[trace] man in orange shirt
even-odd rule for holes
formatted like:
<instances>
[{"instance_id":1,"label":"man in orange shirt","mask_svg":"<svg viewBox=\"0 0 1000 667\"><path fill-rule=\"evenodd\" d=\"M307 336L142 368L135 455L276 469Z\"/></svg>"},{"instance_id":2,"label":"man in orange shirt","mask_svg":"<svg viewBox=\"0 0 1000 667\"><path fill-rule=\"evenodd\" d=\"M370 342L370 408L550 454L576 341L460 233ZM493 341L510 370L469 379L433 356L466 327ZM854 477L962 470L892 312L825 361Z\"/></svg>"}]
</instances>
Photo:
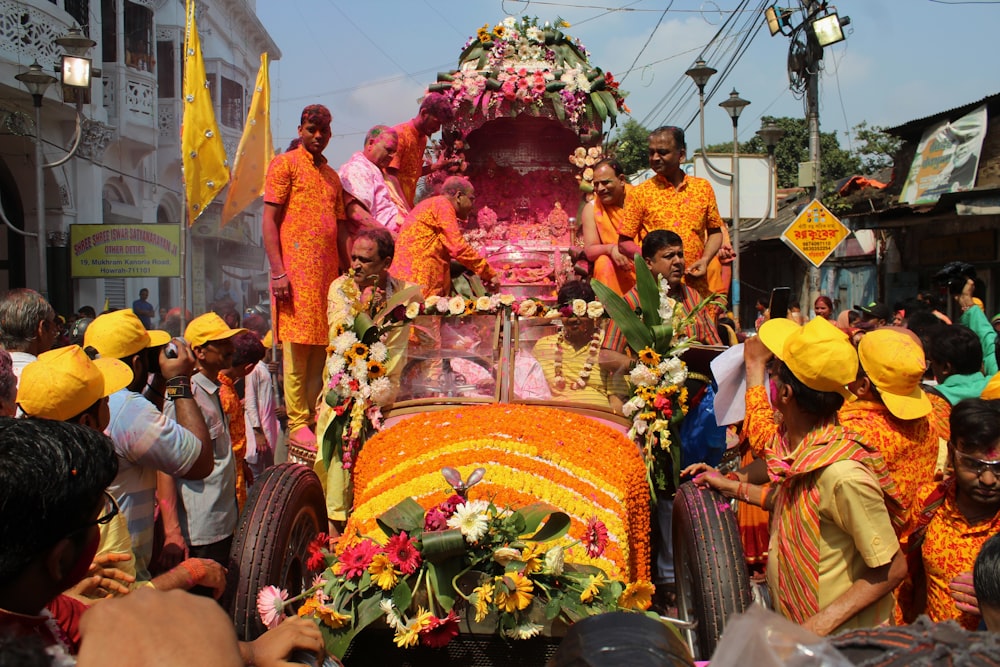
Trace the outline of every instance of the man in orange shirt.
<instances>
[{"instance_id":1,"label":"man in orange shirt","mask_svg":"<svg viewBox=\"0 0 1000 667\"><path fill-rule=\"evenodd\" d=\"M432 295L449 296L451 289L450 262L454 259L481 277L483 281L496 287L497 278L492 268L467 242L458 224L459 219L465 220L471 212L475 197L472 184L466 178L454 176L447 179L442 187L442 194L423 200L407 217L396 243L396 253L389 272L393 278L420 285L425 298Z\"/></svg>"},{"instance_id":2,"label":"man in orange shirt","mask_svg":"<svg viewBox=\"0 0 1000 667\"><path fill-rule=\"evenodd\" d=\"M624 255L618 246L619 230L623 216L626 197L632 186L628 184L621 166L614 160L602 160L593 167L594 200L584 206L581 213L581 229L586 257L593 265L593 278L608 286L618 294L624 296L635 284L635 270L633 257Z\"/></svg>"},{"instance_id":3,"label":"man in orange shirt","mask_svg":"<svg viewBox=\"0 0 1000 667\"><path fill-rule=\"evenodd\" d=\"M315 404L320 392L328 342L325 295L330 284L339 275L339 257L346 254L346 235L339 234L347 219L341 180L322 154L331 136L331 115L327 108L319 104L307 106L302 112L298 132L300 143L297 147L275 157L269 167L265 186L263 220L263 241L270 265L271 288L276 300L275 334L284 345L284 386L290 439L305 447L315 447Z\"/></svg>"},{"instance_id":4,"label":"man in orange shirt","mask_svg":"<svg viewBox=\"0 0 1000 667\"><path fill-rule=\"evenodd\" d=\"M407 207L414 207L417 184L419 178L442 165L425 165L424 156L428 138L440 129L443 124L451 121L454 116L454 111L447 97L439 93L430 93L423 99L417 116L410 120L394 127L398 137L398 146L395 154L386 170L390 182L397 186Z\"/></svg>"},{"instance_id":5,"label":"man in orange shirt","mask_svg":"<svg viewBox=\"0 0 1000 667\"><path fill-rule=\"evenodd\" d=\"M711 294L706 276L708 264L716 255L722 245L722 223L713 189L707 180L686 175L679 165L686 159L686 145L682 128L668 126L656 129L649 135L649 165L656 175L632 190L626 202L619 240L621 250L626 256L633 257L639 250L632 238L643 236L654 229L667 229L681 235L686 261L686 283L697 291L703 298Z\"/></svg>"}]
</instances>

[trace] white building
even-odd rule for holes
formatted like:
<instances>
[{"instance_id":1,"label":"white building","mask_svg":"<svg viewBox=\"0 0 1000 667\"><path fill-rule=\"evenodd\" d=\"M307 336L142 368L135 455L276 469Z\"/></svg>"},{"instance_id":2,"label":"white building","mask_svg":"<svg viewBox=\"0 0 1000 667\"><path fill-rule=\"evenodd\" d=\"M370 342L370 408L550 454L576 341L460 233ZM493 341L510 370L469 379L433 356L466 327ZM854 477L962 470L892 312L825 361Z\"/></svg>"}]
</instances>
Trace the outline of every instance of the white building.
<instances>
[{"instance_id":1,"label":"white building","mask_svg":"<svg viewBox=\"0 0 1000 667\"><path fill-rule=\"evenodd\" d=\"M0 205L11 225L32 233L38 231L32 98L16 78L36 59L46 72L55 72L62 50L53 41L77 24L98 44L90 52L96 72L91 85L91 103L82 105L82 135L76 155L60 166L44 169L45 227L48 233L48 296L58 312L69 313L83 305L127 307L145 287L154 306L180 305L179 278L70 278L69 226L75 224L179 224L183 219L180 143L182 62L185 19L184 0L0 0ZM275 61L281 54L255 14L255 0L198 0L197 21L218 123L231 162L240 138L262 51ZM220 230L221 198L200 217L192 230L189 252L192 271L188 302L196 313L204 312L226 279L240 307L257 302L257 287L266 287L266 263L261 245L259 204ZM39 277L36 239L20 235L4 226L0 231L0 291L19 286L38 288ZM43 100L41 130L46 164L65 156L73 141L76 125L75 105L64 102L60 84L50 86Z\"/></svg>"}]
</instances>

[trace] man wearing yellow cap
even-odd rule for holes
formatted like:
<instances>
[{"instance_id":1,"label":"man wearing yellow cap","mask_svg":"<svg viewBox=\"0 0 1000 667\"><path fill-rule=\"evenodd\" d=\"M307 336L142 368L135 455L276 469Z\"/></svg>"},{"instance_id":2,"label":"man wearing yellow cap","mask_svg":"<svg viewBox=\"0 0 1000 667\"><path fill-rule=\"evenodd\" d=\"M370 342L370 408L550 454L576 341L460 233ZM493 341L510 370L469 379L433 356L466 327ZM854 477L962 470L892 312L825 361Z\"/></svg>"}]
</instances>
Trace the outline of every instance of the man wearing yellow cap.
<instances>
[{"instance_id":1,"label":"man wearing yellow cap","mask_svg":"<svg viewBox=\"0 0 1000 667\"><path fill-rule=\"evenodd\" d=\"M903 521L907 520L917 489L934 479L939 450L937 433L931 427L928 417L932 408L930 401L919 386L926 366L922 347L916 335L906 329L880 328L863 336L858 346L860 365L857 381L847 385L859 400L846 402L839 412L840 424L862 435L866 441L880 452L897 487Z\"/></svg>"},{"instance_id":2,"label":"man wearing yellow cap","mask_svg":"<svg viewBox=\"0 0 1000 667\"><path fill-rule=\"evenodd\" d=\"M765 447L766 475L750 466L730 479L700 463L685 470L686 475L698 473L695 483L716 488L725 495L773 509L773 525L768 553L767 578L776 611L822 636L846 629L877 626L892 618L893 589L901 582L907 569L886 504L895 501L895 486L879 453L860 436L837 424L837 410L841 407L847 384L856 380L859 357L844 333L824 319L815 319L801 327L785 318L764 322L757 337L747 341L744 353L748 387L763 386L770 370L770 397L783 419L772 441ZM777 485L769 495L758 484L769 479Z\"/></svg>"},{"instance_id":3,"label":"man wearing yellow cap","mask_svg":"<svg viewBox=\"0 0 1000 667\"><path fill-rule=\"evenodd\" d=\"M236 497L236 473L228 420L220 401L219 372L231 367L234 350L231 338L247 329L232 329L217 314L210 312L193 319L185 329L185 338L197 358L198 373L190 378L173 378L166 386L167 396L175 398L164 406L164 414L172 418L177 410L176 401L177 397L193 397L202 412L212 440L213 458L213 471L202 480L176 480L181 499L179 515L182 530L189 546L191 555L211 559L226 565L238 516Z\"/></svg>"},{"instance_id":4,"label":"man wearing yellow cap","mask_svg":"<svg viewBox=\"0 0 1000 667\"><path fill-rule=\"evenodd\" d=\"M134 378L128 386L112 394L109 399L110 419L106 432L114 442L119 461L118 474L109 489L126 517L136 559L136 573L141 578L149 578L153 550L155 509L159 507L165 533L164 545L158 565L163 569L174 567L188 554L177 514L177 496L174 477L195 480L203 479L213 470L211 438L200 410L192 397L182 394L173 395L173 417L165 417L157 407L140 393L146 388L149 398L162 402L166 382L183 383L195 372L195 356L182 340L173 341L176 356L168 357L163 348L171 340L167 332L146 329L132 310L119 310L99 316L87 328L84 338L85 349L106 359L119 359L132 369ZM147 378L151 372L154 378L148 387Z\"/></svg>"}]
</instances>

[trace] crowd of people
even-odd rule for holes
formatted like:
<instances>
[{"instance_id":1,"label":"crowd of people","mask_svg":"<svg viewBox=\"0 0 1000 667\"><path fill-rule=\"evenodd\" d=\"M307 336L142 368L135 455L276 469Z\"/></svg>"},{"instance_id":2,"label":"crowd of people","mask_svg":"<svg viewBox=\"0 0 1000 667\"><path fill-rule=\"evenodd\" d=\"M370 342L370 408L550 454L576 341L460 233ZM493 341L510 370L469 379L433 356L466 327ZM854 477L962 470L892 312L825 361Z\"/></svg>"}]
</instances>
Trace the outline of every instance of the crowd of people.
<instances>
[{"instance_id":1,"label":"crowd of people","mask_svg":"<svg viewBox=\"0 0 1000 667\"><path fill-rule=\"evenodd\" d=\"M419 179L442 166L424 162L427 138L451 119L452 109L442 95L428 94L414 119L395 127L377 125L338 174L323 157L333 120L325 107L310 104L301 114L297 143L271 162L264 196L263 239L270 266L273 324L256 314L234 323L211 311L188 320L161 311L158 330L146 289L129 310L81 314L86 324L61 339L54 309L37 293L22 288L0 296L0 632L30 637L59 659L79 653L79 664L136 664L141 655L189 655L195 642L159 638L155 644L116 641L144 615L171 618L195 614L198 620L177 621L220 664L279 665L293 649L322 654L322 638L311 620L289 619L254 642L239 643L211 599L223 595L232 540L250 485L280 456L279 442L314 452L332 418L322 396L333 326L328 318L333 283L347 271L361 300L383 304L412 287L415 300L451 295L454 262L497 290L497 274L464 237L460 225L475 208L472 182L455 175L417 201ZM997 338L1000 316L988 319L970 278L954 297L955 322L931 293L891 308L877 301L839 314L828 296L816 299L809 322L800 311L772 319L763 306L755 335L737 337L715 308L698 308L712 292L710 264L732 256L709 184L680 170L686 149L683 131L668 126L649 135L651 179L632 188L613 159L594 166L595 197L582 214L582 237L594 277L639 307L633 258L643 261L681 313L695 316L680 336L718 348L743 341L746 417L732 432L743 465L725 474L705 462L688 466L681 475L738 501L746 559L766 578L776 611L821 635L929 616L932 621L955 620L966 628L1000 629L1000 395ZM573 312L572 303L596 299L587 279L564 283L557 296L561 327L515 358L516 396L577 401L619 412L631 393L625 378L635 358L619 326ZM674 592L669 493L657 498L657 610L668 611ZM325 487L333 535L351 511L349 471L336 461L317 467ZM280 343L285 413L280 412L266 348ZM703 390L711 378L691 375Z\"/></svg>"}]
</instances>

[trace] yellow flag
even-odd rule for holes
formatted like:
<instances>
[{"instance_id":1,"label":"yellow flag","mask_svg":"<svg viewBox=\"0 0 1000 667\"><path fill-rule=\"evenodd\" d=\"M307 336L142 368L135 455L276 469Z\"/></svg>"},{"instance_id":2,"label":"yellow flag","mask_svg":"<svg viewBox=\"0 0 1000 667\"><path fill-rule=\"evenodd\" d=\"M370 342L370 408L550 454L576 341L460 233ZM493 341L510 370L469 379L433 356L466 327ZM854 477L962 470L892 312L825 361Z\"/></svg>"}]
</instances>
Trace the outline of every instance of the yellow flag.
<instances>
[{"instance_id":1,"label":"yellow flag","mask_svg":"<svg viewBox=\"0 0 1000 667\"><path fill-rule=\"evenodd\" d=\"M261 62L247 119L235 158L231 182L222 211L221 224L225 225L263 194L267 169L274 153L271 131L269 107L270 100L267 52L260 55Z\"/></svg>"},{"instance_id":2,"label":"yellow flag","mask_svg":"<svg viewBox=\"0 0 1000 667\"><path fill-rule=\"evenodd\" d=\"M192 225L229 180L228 161L215 118L211 93L207 78L196 25L194 0L187 0L187 14L184 53L183 97L184 103L181 137L182 160L186 202L188 210L188 224Z\"/></svg>"}]
</instances>

